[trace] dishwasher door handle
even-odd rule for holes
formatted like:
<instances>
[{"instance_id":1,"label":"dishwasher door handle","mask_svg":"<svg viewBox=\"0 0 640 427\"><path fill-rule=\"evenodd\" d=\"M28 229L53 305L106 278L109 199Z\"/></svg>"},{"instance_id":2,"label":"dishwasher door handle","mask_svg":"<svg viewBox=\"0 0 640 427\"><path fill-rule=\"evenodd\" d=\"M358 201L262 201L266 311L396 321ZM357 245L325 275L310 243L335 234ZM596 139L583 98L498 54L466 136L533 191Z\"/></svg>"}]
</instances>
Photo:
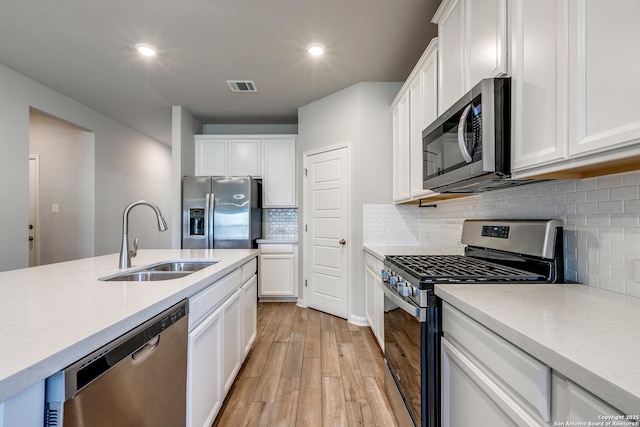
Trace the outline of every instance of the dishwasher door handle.
<instances>
[{"instance_id":1,"label":"dishwasher door handle","mask_svg":"<svg viewBox=\"0 0 640 427\"><path fill-rule=\"evenodd\" d=\"M141 363L153 353L155 349L159 346L160 342L160 335L157 336L148 341L145 345L138 350L131 354L132 362L133 366Z\"/></svg>"}]
</instances>

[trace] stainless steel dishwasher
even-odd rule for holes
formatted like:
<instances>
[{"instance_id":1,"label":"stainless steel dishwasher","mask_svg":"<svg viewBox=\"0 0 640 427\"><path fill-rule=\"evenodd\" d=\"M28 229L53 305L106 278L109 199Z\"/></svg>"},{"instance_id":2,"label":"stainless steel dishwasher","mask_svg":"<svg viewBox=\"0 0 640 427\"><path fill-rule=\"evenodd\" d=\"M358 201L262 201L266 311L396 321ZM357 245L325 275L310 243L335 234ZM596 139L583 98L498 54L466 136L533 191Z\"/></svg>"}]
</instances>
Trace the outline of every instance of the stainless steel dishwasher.
<instances>
[{"instance_id":1,"label":"stainless steel dishwasher","mask_svg":"<svg viewBox=\"0 0 640 427\"><path fill-rule=\"evenodd\" d=\"M47 380L46 390L47 398L47 412L45 425L52 427L107 427L184 426L186 417L186 378L187 360L188 306L185 300L151 319L115 340L83 358Z\"/></svg>"}]
</instances>

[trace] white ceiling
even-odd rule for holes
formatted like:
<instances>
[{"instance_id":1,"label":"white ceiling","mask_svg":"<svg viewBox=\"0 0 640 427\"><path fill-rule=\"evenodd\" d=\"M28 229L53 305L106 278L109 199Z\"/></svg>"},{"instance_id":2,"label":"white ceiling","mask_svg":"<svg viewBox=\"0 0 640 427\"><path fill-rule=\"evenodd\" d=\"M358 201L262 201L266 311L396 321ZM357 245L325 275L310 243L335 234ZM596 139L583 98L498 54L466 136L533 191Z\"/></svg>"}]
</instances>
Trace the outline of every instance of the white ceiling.
<instances>
[{"instance_id":1,"label":"white ceiling","mask_svg":"<svg viewBox=\"0 0 640 427\"><path fill-rule=\"evenodd\" d=\"M441 0L83 0L3 0L0 9L0 63L57 91L169 145L171 134L171 105L181 105L202 122L209 124L297 124L297 108L361 81L404 81L437 30L430 20ZM258 93L232 93L225 82L231 79L255 81ZM156 46L160 54L150 60L139 56L132 47L141 42ZM305 46L314 42L325 44L327 51L323 57L316 58L306 55Z\"/></svg>"}]
</instances>

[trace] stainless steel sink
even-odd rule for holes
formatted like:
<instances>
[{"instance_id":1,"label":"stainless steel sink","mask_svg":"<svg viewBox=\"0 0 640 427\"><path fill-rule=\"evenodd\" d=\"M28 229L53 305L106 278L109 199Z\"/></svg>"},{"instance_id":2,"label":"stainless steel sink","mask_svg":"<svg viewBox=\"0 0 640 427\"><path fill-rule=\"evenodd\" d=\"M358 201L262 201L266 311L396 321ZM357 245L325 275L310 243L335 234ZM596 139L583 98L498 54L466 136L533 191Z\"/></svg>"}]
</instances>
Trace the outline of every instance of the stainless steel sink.
<instances>
[{"instance_id":1,"label":"stainless steel sink","mask_svg":"<svg viewBox=\"0 0 640 427\"><path fill-rule=\"evenodd\" d=\"M101 281L160 281L181 278L215 264L218 261L169 261L158 263L115 275L112 275L100 278Z\"/></svg>"},{"instance_id":2,"label":"stainless steel sink","mask_svg":"<svg viewBox=\"0 0 640 427\"><path fill-rule=\"evenodd\" d=\"M178 278L186 276L193 272L185 272L163 271L139 271L125 274L110 278L103 278L99 280L114 281L154 281L169 280Z\"/></svg>"}]
</instances>

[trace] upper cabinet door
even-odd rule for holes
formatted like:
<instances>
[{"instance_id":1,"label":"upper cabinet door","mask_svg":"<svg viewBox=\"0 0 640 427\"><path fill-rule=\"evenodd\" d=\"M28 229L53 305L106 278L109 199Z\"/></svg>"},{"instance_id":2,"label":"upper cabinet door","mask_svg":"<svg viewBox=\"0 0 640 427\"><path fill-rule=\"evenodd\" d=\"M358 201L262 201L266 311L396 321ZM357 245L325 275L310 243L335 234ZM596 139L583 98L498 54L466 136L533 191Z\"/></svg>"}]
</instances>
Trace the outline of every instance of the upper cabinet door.
<instances>
[{"instance_id":1,"label":"upper cabinet door","mask_svg":"<svg viewBox=\"0 0 640 427\"><path fill-rule=\"evenodd\" d=\"M439 83L438 87L439 101L439 112L442 113L463 95L467 86L465 70L467 66L465 47L465 33L464 29L465 23L465 15L464 0L455 0L449 1L445 0L439 8L434 18L433 22L438 24L438 49Z\"/></svg>"},{"instance_id":2,"label":"upper cabinet door","mask_svg":"<svg viewBox=\"0 0 640 427\"><path fill-rule=\"evenodd\" d=\"M619 0L614 3L604 0L574 0L569 3L569 33L570 53L569 74L570 78L569 95L569 151L571 155L589 153L638 143L640 139L640 103L637 98L640 93L640 57L638 50L640 43L640 26L637 21L640 14L640 2L636 0Z\"/></svg>"},{"instance_id":3,"label":"upper cabinet door","mask_svg":"<svg viewBox=\"0 0 640 427\"><path fill-rule=\"evenodd\" d=\"M513 0L511 12L512 49L511 54L512 90L512 170L516 172L538 165L551 163L567 158L567 79L566 7L567 2L554 0Z\"/></svg>"},{"instance_id":4,"label":"upper cabinet door","mask_svg":"<svg viewBox=\"0 0 640 427\"><path fill-rule=\"evenodd\" d=\"M261 139L232 139L230 142L230 151L231 155L230 160L230 176L250 176L256 178L261 176Z\"/></svg>"},{"instance_id":5,"label":"upper cabinet door","mask_svg":"<svg viewBox=\"0 0 640 427\"><path fill-rule=\"evenodd\" d=\"M507 0L466 0L468 21L467 26L468 30L467 41L468 48L469 78L468 90L484 78L497 77L507 74Z\"/></svg>"},{"instance_id":6,"label":"upper cabinet door","mask_svg":"<svg viewBox=\"0 0 640 427\"><path fill-rule=\"evenodd\" d=\"M196 157L195 172L195 176L229 176L229 165L228 158L229 154L228 147L228 140L224 139L212 139L205 136L195 135L195 159Z\"/></svg>"},{"instance_id":7,"label":"upper cabinet door","mask_svg":"<svg viewBox=\"0 0 640 427\"><path fill-rule=\"evenodd\" d=\"M423 130L437 118L437 42L435 38L429 45L418 64L416 73L412 73L410 84L408 88L410 95L410 193L411 199L433 196L433 191L423 189L423 151L422 134Z\"/></svg>"},{"instance_id":8,"label":"upper cabinet door","mask_svg":"<svg viewBox=\"0 0 640 427\"><path fill-rule=\"evenodd\" d=\"M501 76L507 73L507 0L444 0L432 20L438 25L439 77L439 112L444 112L482 79Z\"/></svg>"},{"instance_id":9,"label":"upper cabinet door","mask_svg":"<svg viewBox=\"0 0 640 427\"><path fill-rule=\"evenodd\" d=\"M410 200L410 119L409 100L410 92L406 91L393 108L392 112L393 116L393 202L399 202Z\"/></svg>"},{"instance_id":10,"label":"upper cabinet door","mask_svg":"<svg viewBox=\"0 0 640 427\"><path fill-rule=\"evenodd\" d=\"M297 207L296 150L296 139L292 136L291 138L263 140L264 159L263 180L263 208L276 208Z\"/></svg>"}]
</instances>

